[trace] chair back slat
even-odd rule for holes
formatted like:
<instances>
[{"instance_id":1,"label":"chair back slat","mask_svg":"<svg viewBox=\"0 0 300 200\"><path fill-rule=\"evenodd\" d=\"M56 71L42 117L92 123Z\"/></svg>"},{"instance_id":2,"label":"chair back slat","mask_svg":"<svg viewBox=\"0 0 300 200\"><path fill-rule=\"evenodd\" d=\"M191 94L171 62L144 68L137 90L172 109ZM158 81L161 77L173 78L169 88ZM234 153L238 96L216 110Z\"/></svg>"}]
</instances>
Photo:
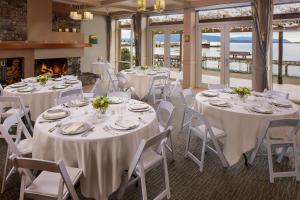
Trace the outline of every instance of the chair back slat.
<instances>
[{"instance_id":1,"label":"chair back slat","mask_svg":"<svg viewBox=\"0 0 300 200\"><path fill-rule=\"evenodd\" d=\"M160 124L166 129L171 125L171 122L174 115L174 112L175 108L171 102L165 101L161 101L157 109L157 117ZM163 115L166 111L167 116L163 116ZM166 118L166 120L163 119Z\"/></svg>"},{"instance_id":2,"label":"chair back slat","mask_svg":"<svg viewBox=\"0 0 300 200\"><path fill-rule=\"evenodd\" d=\"M127 75L121 72L119 72L118 74L117 72L118 86L118 87L122 89L124 91L128 89L129 87L130 89L130 85Z\"/></svg>"},{"instance_id":3,"label":"chair back slat","mask_svg":"<svg viewBox=\"0 0 300 200\"><path fill-rule=\"evenodd\" d=\"M181 98L184 104L187 105L192 106L194 104L195 100L195 95L194 95L192 90L189 87L188 89L184 89L180 92L181 96Z\"/></svg>"},{"instance_id":4,"label":"chair back slat","mask_svg":"<svg viewBox=\"0 0 300 200\"><path fill-rule=\"evenodd\" d=\"M0 85L0 96L3 96L4 94L4 90L1 84Z\"/></svg>"},{"instance_id":5,"label":"chair back slat","mask_svg":"<svg viewBox=\"0 0 300 200\"><path fill-rule=\"evenodd\" d=\"M13 163L16 168L20 168L34 170L38 170L47 171L55 173L60 173L59 167L58 167L57 163L49 161L46 161L42 160L19 157L20 158L17 158L13 159Z\"/></svg>"},{"instance_id":6,"label":"chair back slat","mask_svg":"<svg viewBox=\"0 0 300 200\"><path fill-rule=\"evenodd\" d=\"M82 89L71 89L73 90L62 91L59 96L57 100L57 104L61 104L65 103L69 101L83 98L83 93Z\"/></svg>"}]
</instances>

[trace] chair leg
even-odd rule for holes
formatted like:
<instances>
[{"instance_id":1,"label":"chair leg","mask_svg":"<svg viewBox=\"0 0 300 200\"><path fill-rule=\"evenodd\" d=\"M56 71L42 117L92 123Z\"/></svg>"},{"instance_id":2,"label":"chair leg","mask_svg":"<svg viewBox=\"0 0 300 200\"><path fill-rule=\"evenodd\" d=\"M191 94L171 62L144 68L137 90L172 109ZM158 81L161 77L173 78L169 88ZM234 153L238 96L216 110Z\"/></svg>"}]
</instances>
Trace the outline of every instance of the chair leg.
<instances>
[{"instance_id":1,"label":"chair leg","mask_svg":"<svg viewBox=\"0 0 300 200\"><path fill-rule=\"evenodd\" d=\"M274 179L273 172L274 174L273 167L272 156L271 145L269 144L268 143L267 148L268 160L269 174L270 182L273 183L274 183Z\"/></svg>"},{"instance_id":2,"label":"chair leg","mask_svg":"<svg viewBox=\"0 0 300 200\"><path fill-rule=\"evenodd\" d=\"M297 156L298 155L296 143L294 143L293 147L294 161L294 165L296 176L296 180L299 181L300 181L299 166L299 162Z\"/></svg>"},{"instance_id":3,"label":"chair leg","mask_svg":"<svg viewBox=\"0 0 300 200\"><path fill-rule=\"evenodd\" d=\"M174 156L174 147L172 137L170 133L169 139L170 143L170 147L169 145L168 148L170 151L172 155L172 161L175 161Z\"/></svg>"},{"instance_id":4,"label":"chair leg","mask_svg":"<svg viewBox=\"0 0 300 200\"><path fill-rule=\"evenodd\" d=\"M250 164L252 164L255 158L260 147L262 143L264 138L265 138L266 133L262 134L261 133L257 140L257 143L255 148L251 154L250 158L248 162Z\"/></svg>"},{"instance_id":5,"label":"chair leg","mask_svg":"<svg viewBox=\"0 0 300 200\"><path fill-rule=\"evenodd\" d=\"M147 200L147 194L146 185L145 176L144 172L141 172L140 177L141 175L141 182L142 194L142 198L143 200Z\"/></svg>"},{"instance_id":6,"label":"chair leg","mask_svg":"<svg viewBox=\"0 0 300 200\"><path fill-rule=\"evenodd\" d=\"M201 157L200 160L201 160L200 163L201 161L200 166L200 172L203 172L204 162L205 154L206 146L206 142L207 141L203 140L202 145Z\"/></svg>"},{"instance_id":7,"label":"chair leg","mask_svg":"<svg viewBox=\"0 0 300 200\"><path fill-rule=\"evenodd\" d=\"M185 158L189 157L188 156L190 141L190 137L191 133L190 129L188 132L186 144L185 154Z\"/></svg>"},{"instance_id":8,"label":"chair leg","mask_svg":"<svg viewBox=\"0 0 300 200\"><path fill-rule=\"evenodd\" d=\"M180 130L182 133L184 126L185 112L186 111L183 111L183 115L181 123L181 128Z\"/></svg>"},{"instance_id":9,"label":"chair leg","mask_svg":"<svg viewBox=\"0 0 300 200\"><path fill-rule=\"evenodd\" d=\"M7 168L8 162L9 153L9 149L7 149L7 153L5 162L3 172L2 183L1 190L1 194L3 194L5 189L6 175Z\"/></svg>"},{"instance_id":10,"label":"chair leg","mask_svg":"<svg viewBox=\"0 0 300 200\"><path fill-rule=\"evenodd\" d=\"M167 199L169 199L171 197L170 190L169 180L168 169L166 157L164 154L163 164L164 166L165 182L167 194Z\"/></svg>"}]
</instances>

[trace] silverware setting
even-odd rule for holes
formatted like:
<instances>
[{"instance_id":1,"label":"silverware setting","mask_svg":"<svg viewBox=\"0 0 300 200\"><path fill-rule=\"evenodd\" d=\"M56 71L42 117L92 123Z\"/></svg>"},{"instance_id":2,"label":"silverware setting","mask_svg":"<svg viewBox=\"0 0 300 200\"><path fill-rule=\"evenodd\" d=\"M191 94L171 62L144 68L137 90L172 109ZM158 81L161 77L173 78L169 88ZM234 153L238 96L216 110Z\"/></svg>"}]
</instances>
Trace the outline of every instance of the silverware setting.
<instances>
[{"instance_id":1,"label":"silverware setting","mask_svg":"<svg viewBox=\"0 0 300 200\"><path fill-rule=\"evenodd\" d=\"M144 124L148 123L141 118L141 117L138 117L138 120Z\"/></svg>"},{"instance_id":2,"label":"silverware setting","mask_svg":"<svg viewBox=\"0 0 300 200\"><path fill-rule=\"evenodd\" d=\"M103 128L104 131L107 131L113 135L117 134L116 133L115 131L111 129L108 125L105 125Z\"/></svg>"},{"instance_id":3,"label":"silverware setting","mask_svg":"<svg viewBox=\"0 0 300 200\"><path fill-rule=\"evenodd\" d=\"M39 124L46 123L51 123L61 121L59 120L45 120L43 121L39 121Z\"/></svg>"},{"instance_id":4,"label":"silverware setting","mask_svg":"<svg viewBox=\"0 0 300 200\"><path fill-rule=\"evenodd\" d=\"M56 128L61 127L62 123L60 122L55 125L55 126L48 130L48 132L52 133L55 129L56 131Z\"/></svg>"},{"instance_id":5,"label":"silverware setting","mask_svg":"<svg viewBox=\"0 0 300 200\"><path fill-rule=\"evenodd\" d=\"M89 128L86 132L81 135L81 137L86 137L90 134L94 132L93 131L95 127L90 127L92 128Z\"/></svg>"}]
</instances>

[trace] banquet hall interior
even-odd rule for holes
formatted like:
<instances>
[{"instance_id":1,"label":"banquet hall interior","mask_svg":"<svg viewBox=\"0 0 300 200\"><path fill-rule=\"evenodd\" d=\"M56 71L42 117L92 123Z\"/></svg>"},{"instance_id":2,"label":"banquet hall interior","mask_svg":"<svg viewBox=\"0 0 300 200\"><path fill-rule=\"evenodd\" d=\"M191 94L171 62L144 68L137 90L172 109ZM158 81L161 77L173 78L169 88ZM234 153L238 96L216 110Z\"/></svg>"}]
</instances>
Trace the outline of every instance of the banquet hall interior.
<instances>
[{"instance_id":1,"label":"banquet hall interior","mask_svg":"<svg viewBox=\"0 0 300 200\"><path fill-rule=\"evenodd\" d=\"M145 200L149 199L202 200L300 200L300 80L300 0L0 0L0 196L0 200L34 199L39 200L57 199L92 200Z\"/></svg>"}]
</instances>

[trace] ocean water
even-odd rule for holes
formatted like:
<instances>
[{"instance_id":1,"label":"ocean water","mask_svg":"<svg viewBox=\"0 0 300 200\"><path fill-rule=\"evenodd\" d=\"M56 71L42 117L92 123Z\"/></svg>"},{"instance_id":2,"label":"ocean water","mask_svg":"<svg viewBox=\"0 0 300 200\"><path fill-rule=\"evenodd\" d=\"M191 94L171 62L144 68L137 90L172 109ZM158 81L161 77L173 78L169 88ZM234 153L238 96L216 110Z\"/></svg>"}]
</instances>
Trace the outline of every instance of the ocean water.
<instances>
[{"instance_id":1,"label":"ocean water","mask_svg":"<svg viewBox=\"0 0 300 200\"><path fill-rule=\"evenodd\" d=\"M284 43L283 48L283 60L286 61L300 61L300 43ZM231 43L230 46L230 51L237 51L250 52L252 56L252 45L251 43ZM212 47L208 48L203 48L202 56L216 57L219 57L221 53L220 51L220 47ZM294 66L290 65L289 67L288 65L288 75L290 76L299 77L300 79L300 66ZM230 68L231 69L239 70L242 71L246 71L247 65L242 63L231 63ZM278 45L277 43L273 43L273 47L272 51L273 55L273 60L277 60L278 58ZM206 66L210 68L218 68L218 62L216 61L207 61ZM159 55L163 55L164 51L163 52L163 47L158 47L154 49L154 53ZM174 55L179 55L179 47L172 47L171 50L171 54ZM273 75L277 75L278 66L277 65L273 65ZM248 56L248 58L251 58L251 56ZM283 73L285 69L283 67Z\"/></svg>"}]
</instances>

